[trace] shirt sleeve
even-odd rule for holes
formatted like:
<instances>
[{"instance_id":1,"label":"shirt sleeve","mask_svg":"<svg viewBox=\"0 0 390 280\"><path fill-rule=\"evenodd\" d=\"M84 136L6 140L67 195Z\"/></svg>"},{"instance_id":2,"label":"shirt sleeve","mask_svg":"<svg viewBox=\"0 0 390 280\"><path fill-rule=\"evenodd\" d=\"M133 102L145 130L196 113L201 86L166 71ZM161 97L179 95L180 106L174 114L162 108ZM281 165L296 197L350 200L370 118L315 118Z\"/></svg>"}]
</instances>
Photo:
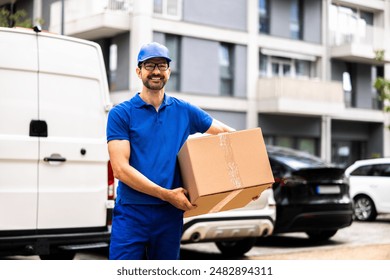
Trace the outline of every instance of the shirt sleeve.
<instances>
[{"instance_id":1,"label":"shirt sleeve","mask_svg":"<svg viewBox=\"0 0 390 280\"><path fill-rule=\"evenodd\" d=\"M190 134L199 133L197 132L203 133L207 131L210 127L212 123L213 119L209 114L200 108L196 106L189 103L188 104L189 111L190 129Z\"/></svg>"},{"instance_id":2,"label":"shirt sleeve","mask_svg":"<svg viewBox=\"0 0 390 280\"><path fill-rule=\"evenodd\" d=\"M107 127L106 131L107 141L108 142L112 140L129 140L130 142L129 120L126 114L122 114L120 109L119 107L115 107L110 110L110 111L108 115Z\"/></svg>"}]
</instances>

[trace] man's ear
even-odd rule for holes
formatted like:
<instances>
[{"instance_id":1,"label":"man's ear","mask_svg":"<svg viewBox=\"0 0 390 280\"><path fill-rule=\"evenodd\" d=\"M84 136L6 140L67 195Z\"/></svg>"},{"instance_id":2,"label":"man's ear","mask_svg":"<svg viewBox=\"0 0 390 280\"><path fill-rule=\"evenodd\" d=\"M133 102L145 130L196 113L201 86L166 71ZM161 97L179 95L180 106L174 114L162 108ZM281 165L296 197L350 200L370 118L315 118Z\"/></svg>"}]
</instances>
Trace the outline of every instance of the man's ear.
<instances>
[{"instance_id":1,"label":"man's ear","mask_svg":"<svg viewBox=\"0 0 390 280\"><path fill-rule=\"evenodd\" d=\"M140 78L141 78L141 70L138 66L136 69L137 76Z\"/></svg>"}]
</instances>

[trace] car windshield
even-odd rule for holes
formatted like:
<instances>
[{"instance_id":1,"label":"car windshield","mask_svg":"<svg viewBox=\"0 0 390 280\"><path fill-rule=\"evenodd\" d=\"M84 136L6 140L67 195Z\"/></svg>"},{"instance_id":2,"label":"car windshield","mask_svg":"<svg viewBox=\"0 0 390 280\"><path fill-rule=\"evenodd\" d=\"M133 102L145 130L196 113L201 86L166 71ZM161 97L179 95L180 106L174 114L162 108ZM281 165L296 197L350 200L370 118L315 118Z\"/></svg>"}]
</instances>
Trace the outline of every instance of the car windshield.
<instances>
[{"instance_id":1,"label":"car windshield","mask_svg":"<svg viewBox=\"0 0 390 280\"><path fill-rule=\"evenodd\" d=\"M269 154L269 156L280 162L282 162L287 165L292 169L296 170L304 168L327 167L329 166L321 159L305 152L297 151L291 149L278 147L277 148L273 147L267 147Z\"/></svg>"}]
</instances>

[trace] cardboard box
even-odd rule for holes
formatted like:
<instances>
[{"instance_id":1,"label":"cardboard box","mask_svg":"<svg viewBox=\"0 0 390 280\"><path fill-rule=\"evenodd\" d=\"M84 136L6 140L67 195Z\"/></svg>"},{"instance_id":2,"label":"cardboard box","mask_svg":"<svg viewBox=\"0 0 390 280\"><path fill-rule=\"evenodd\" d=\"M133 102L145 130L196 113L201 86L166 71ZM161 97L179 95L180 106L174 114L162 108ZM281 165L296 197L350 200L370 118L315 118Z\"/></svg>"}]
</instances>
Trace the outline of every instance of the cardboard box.
<instances>
[{"instance_id":1,"label":"cardboard box","mask_svg":"<svg viewBox=\"0 0 390 280\"><path fill-rule=\"evenodd\" d=\"M178 159L183 180L184 187L188 190L190 202L197 205L196 209L185 212L184 216L188 217L208 213L213 213L243 207L251 201L253 197L259 195L266 189L272 186L274 180L262 134L261 128L256 128L228 133L188 139L179 152Z\"/></svg>"}]
</instances>

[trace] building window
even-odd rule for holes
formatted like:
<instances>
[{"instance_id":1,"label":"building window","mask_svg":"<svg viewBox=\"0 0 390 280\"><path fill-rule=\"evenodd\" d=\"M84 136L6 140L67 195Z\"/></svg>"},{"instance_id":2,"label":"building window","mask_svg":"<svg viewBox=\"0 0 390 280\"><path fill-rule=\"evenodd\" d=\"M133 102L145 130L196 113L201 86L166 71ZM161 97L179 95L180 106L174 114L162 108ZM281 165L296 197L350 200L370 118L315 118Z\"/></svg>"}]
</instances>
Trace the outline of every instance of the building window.
<instances>
[{"instance_id":1,"label":"building window","mask_svg":"<svg viewBox=\"0 0 390 280\"><path fill-rule=\"evenodd\" d=\"M269 0L259 0L259 31L260 33L269 34L270 32L270 11Z\"/></svg>"},{"instance_id":2,"label":"building window","mask_svg":"<svg viewBox=\"0 0 390 280\"><path fill-rule=\"evenodd\" d=\"M371 66L371 90L372 104L372 108L376 110L382 110L384 105L383 102L384 102L379 91L374 87L375 81L376 81L378 77L383 77L384 69L384 67L382 66Z\"/></svg>"},{"instance_id":3,"label":"building window","mask_svg":"<svg viewBox=\"0 0 390 280\"><path fill-rule=\"evenodd\" d=\"M154 0L154 13L155 15L159 15L165 17L177 19L181 19L181 14L182 0Z\"/></svg>"},{"instance_id":4,"label":"building window","mask_svg":"<svg viewBox=\"0 0 390 280\"><path fill-rule=\"evenodd\" d=\"M313 62L309 60L296 59L284 57L274 56L270 56L260 53L260 61L259 65L260 77L282 77L305 78L315 77Z\"/></svg>"},{"instance_id":5,"label":"building window","mask_svg":"<svg viewBox=\"0 0 390 280\"><path fill-rule=\"evenodd\" d=\"M310 77L311 75L311 63L310 61L302 60L295 60L295 73L297 77Z\"/></svg>"},{"instance_id":6,"label":"building window","mask_svg":"<svg viewBox=\"0 0 390 280\"><path fill-rule=\"evenodd\" d=\"M307 138L298 138L297 141L297 149L301 151L304 151L312 155L316 155L316 143L315 139Z\"/></svg>"},{"instance_id":7,"label":"building window","mask_svg":"<svg viewBox=\"0 0 390 280\"><path fill-rule=\"evenodd\" d=\"M350 73L346 72L343 72L342 77L342 85L344 94L344 98L345 106L348 107L352 107L352 85Z\"/></svg>"},{"instance_id":8,"label":"building window","mask_svg":"<svg viewBox=\"0 0 390 280\"><path fill-rule=\"evenodd\" d=\"M260 53L260 61L259 65L260 73L260 77L265 77L269 76L268 73L268 56L264 55Z\"/></svg>"},{"instance_id":9,"label":"building window","mask_svg":"<svg viewBox=\"0 0 390 280\"><path fill-rule=\"evenodd\" d=\"M290 37L293 39L299 39L299 40L303 39L303 31L302 33L303 25L303 4L301 0L291 0L290 21Z\"/></svg>"},{"instance_id":10,"label":"building window","mask_svg":"<svg viewBox=\"0 0 390 280\"><path fill-rule=\"evenodd\" d=\"M367 141L360 141L338 140L332 139L332 149L331 151L332 155L331 162L336 164L341 167L347 167L358 159L367 158Z\"/></svg>"},{"instance_id":11,"label":"building window","mask_svg":"<svg viewBox=\"0 0 390 280\"><path fill-rule=\"evenodd\" d=\"M306 152L312 155L318 156L318 140L315 138L300 137L290 136L277 136L267 135L269 136L264 136L264 140L266 145L272 145L289 148L297 150Z\"/></svg>"},{"instance_id":12,"label":"building window","mask_svg":"<svg viewBox=\"0 0 390 280\"><path fill-rule=\"evenodd\" d=\"M181 51L180 53L181 45L181 37L179 36L167 34L165 37L165 44L169 50L170 56L172 60L170 63L171 74L170 75L170 79L166 86L167 91L174 91L179 92L180 90L180 65Z\"/></svg>"},{"instance_id":13,"label":"building window","mask_svg":"<svg viewBox=\"0 0 390 280\"><path fill-rule=\"evenodd\" d=\"M111 44L109 48L109 82L110 90L114 91L115 90L116 90L117 75L118 55L118 46L115 44Z\"/></svg>"},{"instance_id":14,"label":"building window","mask_svg":"<svg viewBox=\"0 0 390 280\"><path fill-rule=\"evenodd\" d=\"M294 148L294 139L292 137L276 136L275 139L275 145L278 146L290 148Z\"/></svg>"},{"instance_id":15,"label":"building window","mask_svg":"<svg viewBox=\"0 0 390 280\"><path fill-rule=\"evenodd\" d=\"M276 76L283 77L289 77L293 76L293 74L291 70L292 68L292 60L290 59L279 57L271 57L271 66L272 72L271 72L273 77L278 77Z\"/></svg>"},{"instance_id":16,"label":"building window","mask_svg":"<svg viewBox=\"0 0 390 280\"><path fill-rule=\"evenodd\" d=\"M220 43L219 54L219 58L220 80L220 94L226 96L232 96L233 94L233 46L229 44Z\"/></svg>"},{"instance_id":17,"label":"building window","mask_svg":"<svg viewBox=\"0 0 390 280\"><path fill-rule=\"evenodd\" d=\"M374 14L370 12L362 11L360 11L360 16L361 20L365 22L366 25L373 26L374 24Z\"/></svg>"}]
</instances>

